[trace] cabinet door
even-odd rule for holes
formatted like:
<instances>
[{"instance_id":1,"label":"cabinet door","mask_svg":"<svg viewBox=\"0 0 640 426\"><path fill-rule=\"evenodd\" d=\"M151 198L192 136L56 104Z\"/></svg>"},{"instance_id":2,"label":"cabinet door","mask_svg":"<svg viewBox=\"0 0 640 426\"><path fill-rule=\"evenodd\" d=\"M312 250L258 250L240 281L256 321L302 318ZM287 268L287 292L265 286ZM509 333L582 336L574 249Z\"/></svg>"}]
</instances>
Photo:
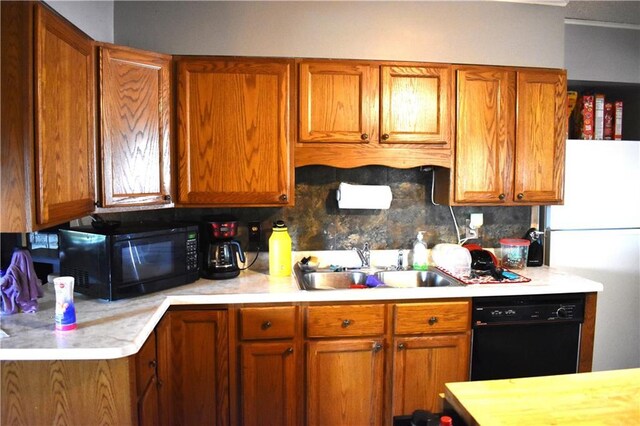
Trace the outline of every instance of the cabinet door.
<instances>
[{"instance_id":1,"label":"cabinet door","mask_svg":"<svg viewBox=\"0 0 640 426\"><path fill-rule=\"evenodd\" d=\"M320 142L365 143L377 140L378 112L378 82L376 72L377 68L367 64L323 62L302 62L299 66L299 142Z\"/></svg>"},{"instance_id":2,"label":"cabinet door","mask_svg":"<svg viewBox=\"0 0 640 426\"><path fill-rule=\"evenodd\" d=\"M380 139L382 143L423 143L445 145L449 143L449 108L450 66L381 66L381 108Z\"/></svg>"},{"instance_id":3,"label":"cabinet door","mask_svg":"<svg viewBox=\"0 0 640 426\"><path fill-rule=\"evenodd\" d=\"M282 426L299 424L298 417L297 400L301 390L300 384L301 378L297 373L297 353L294 349L292 342L276 342L274 343L246 343L241 346L241 417L243 425L267 425Z\"/></svg>"},{"instance_id":4,"label":"cabinet door","mask_svg":"<svg viewBox=\"0 0 640 426\"><path fill-rule=\"evenodd\" d=\"M183 204L218 205L287 205L292 199L292 168L289 120L291 64L288 60L265 60L181 59L178 63L178 172L179 202Z\"/></svg>"},{"instance_id":5,"label":"cabinet door","mask_svg":"<svg viewBox=\"0 0 640 426\"><path fill-rule=\"evenodd\" d=\"M313 341L308 343L307 356L307 425L381 425L383 418L384 366L384 352L382 340L372 339L344 340Z\"/></svg>"},{"instance_id":6,"label":"cabinet door","mask_svg":"<svg viewBox=\"0 0 640 426\"><path fill-rule=\"evenodd\" d=\"M229 377L228 366L229 362L228 345L227 312L223 311L168 311L157 327L158 361L158 377L161 383L160 391L161 423L167 425L229 425Z\"/></svg>"},{"instance_id":7,"label":"cabinet door","mask_svg":"<svg viewBox=\"0 0 640 426\"><path fill-rule=\"evenodd\" d=\"M36 8L35 79L37 83L35 96L36 110L35 143L36 191L37 197L36 216L38 225L59 223L86 215L94 210L95 197L94 176L94 153L96 120L95 109L95 55L91 39L39 3Z\"/></svg>"},{"instance_id":8,"label":"cabinet door","mask_svg":"<svg viewBox=\"0 0 640 426\"><path fill-rule=\"evenodd\" d=\"M138 426L156 426L160 424L159 415L159 405L158 400L159 396L157 379L155 376L148 382L147 387L139 398L138 403Z\"/></svg>"},{"instance_id":9,"label":"cabinet door","mask_svg":"<svg viewBox=\"0 0 640 426\"><path fill-rule=\"evenodd\" d=\"M102 173L102 206L150 205L170 203L170 86L169 69L171 60L168 56L114 46L100 47L100 82Z\"/></svg>"},{"instance_id":10,"label":"cabinet door","mask_svg":"<svg viewBox=\"0 0 640 426\"><path fill-rule=\"evenodd\" d=\"M444 383L468 380L469 358L469 347L470 343L469 334L464 334L437 335L424 337L399 337L394 339L393 382L393 391L392 412L394 416L404 414L411 413L415 410L422 409L439 413L442 409L439 393L445 392Z\"/></svg>"},{"instance_id":11,"label":"cabinet door","mask_svg":"<svg viewBox=\"0 0 640 426\"><path fill-rule=\"evenodd\" d=\"M515 84L515 73L497 68L482 67L472 68L463 67L457 69L457 112L454 198L457 203L500 204L511 200L513 180L514 120Z\"/></svg>"},{"instance_id":12,"label":"cabinet door","mask_svg":"<svg viewBox=\"0 0 640 426\"><path fill-rule=\"evenodd\" d=\"M519 71L517 89L517 132L515 158L515 174L514 201L530 203L560 203L563 199L565 150L566 138L566 71Z\"/></svg>"}]
</instances>

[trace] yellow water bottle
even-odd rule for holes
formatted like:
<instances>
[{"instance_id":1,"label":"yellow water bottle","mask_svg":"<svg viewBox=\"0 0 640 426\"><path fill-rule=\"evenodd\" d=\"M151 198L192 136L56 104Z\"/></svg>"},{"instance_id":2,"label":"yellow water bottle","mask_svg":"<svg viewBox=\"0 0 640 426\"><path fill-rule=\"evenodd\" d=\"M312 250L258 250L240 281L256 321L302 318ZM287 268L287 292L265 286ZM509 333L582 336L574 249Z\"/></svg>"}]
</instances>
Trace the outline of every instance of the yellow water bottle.
<instances>
[{"instance_id":1,"label":"yellow water bottle","mask_svg":"<svg viewBox=\"0 0 640 426\"><path fill-rule=\"evenodd\" d=\"M282 277L291 276L291 239L287 231L287 228L284 221L280 220L274 223L271 236L269 239L269 273L271 276Z\"/></svg>"}]
</instances>

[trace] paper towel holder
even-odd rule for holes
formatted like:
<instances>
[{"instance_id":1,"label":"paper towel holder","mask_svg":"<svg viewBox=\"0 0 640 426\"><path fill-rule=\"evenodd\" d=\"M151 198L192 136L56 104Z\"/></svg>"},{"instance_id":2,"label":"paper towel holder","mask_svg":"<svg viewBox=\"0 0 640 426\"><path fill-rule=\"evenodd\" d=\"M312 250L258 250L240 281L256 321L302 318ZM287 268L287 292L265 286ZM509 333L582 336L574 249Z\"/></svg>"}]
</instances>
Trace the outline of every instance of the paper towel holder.
<instances>
[{"instance_id":1,"label":"paper towel holder","mask_svg":"<svg viewBox=\"0 0 640 426\"><path fill-rule=\"evenodd\" d=\"M336 198L338 202L338 208L343 209L389 209L392 199L391 188L387 185L356 185L345 183L340 183L339 187L336 192Z\"/></svg>"}]
</instances>

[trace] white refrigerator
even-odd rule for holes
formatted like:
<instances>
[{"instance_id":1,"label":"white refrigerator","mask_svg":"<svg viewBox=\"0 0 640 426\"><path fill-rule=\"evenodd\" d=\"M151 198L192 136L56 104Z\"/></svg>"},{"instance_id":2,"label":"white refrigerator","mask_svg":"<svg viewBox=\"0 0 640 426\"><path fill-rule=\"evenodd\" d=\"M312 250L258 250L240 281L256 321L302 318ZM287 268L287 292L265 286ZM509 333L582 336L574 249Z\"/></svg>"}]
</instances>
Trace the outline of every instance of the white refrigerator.
<instances>
[{"instance_id":1,"label":"white refrigerator","mask_svg":"<svg viewBox=\"0 0 640 426\"><path fill-rule=\"evenodd\" d=\"M545 207L545 258L549 265L603 283L604 291L598 294L597 303L593 366L593 371L640 367L640 141L595 141L569 140L567 144L564 205Z\"/></svg>"}]
</instances>

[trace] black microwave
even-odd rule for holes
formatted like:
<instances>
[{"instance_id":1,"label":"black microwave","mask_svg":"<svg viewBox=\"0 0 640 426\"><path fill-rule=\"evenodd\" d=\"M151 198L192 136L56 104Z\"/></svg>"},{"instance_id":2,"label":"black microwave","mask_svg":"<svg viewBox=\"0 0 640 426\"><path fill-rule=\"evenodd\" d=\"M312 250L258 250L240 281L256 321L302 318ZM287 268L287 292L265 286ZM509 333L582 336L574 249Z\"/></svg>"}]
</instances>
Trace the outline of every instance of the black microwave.
<instances>
[{"instance_id":1,"label":"black microwave","mask_svg":"<svg viewBox=\"0 0 640 426\"><path fill-rule=\"evenodd\" d=\"M149 224L121 225L114 229L96 229L89 227L59 230L59 244L60 274L75 277L75 292L102 299L115 300L136 296L194 282L199 278L198 245L198 225L163 224Z\"/></svg>"}]
</instances>

